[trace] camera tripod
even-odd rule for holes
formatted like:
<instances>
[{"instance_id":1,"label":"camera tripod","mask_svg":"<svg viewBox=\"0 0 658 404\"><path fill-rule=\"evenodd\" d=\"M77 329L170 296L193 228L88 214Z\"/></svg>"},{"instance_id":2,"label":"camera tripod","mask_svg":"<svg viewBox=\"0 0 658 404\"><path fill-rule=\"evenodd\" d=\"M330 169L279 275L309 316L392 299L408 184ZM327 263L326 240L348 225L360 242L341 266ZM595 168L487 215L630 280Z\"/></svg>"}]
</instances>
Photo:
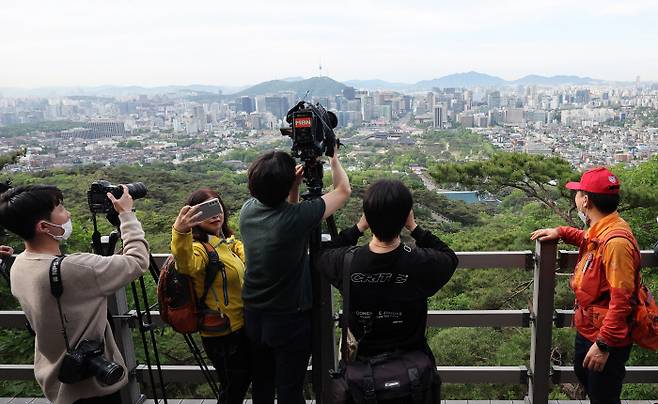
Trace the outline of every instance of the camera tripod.
<instances>
[{"instance_id":1,"label":"camera tripod","mask_svg":"<svg viewBox=\"0 0 658 404\"><path fill-rule=\"evenodd\" d=\"M144 278L140 276L138 281L140 286L141 297L136 285L136 281L131 282L131 287L139 329L144 350L146 363L149 371L149 377L154 402L158 402L158 399L146 334L148 333L153 351L163 403L167 403L166 393L159 355L150 311L159 303L149 304ZM117 228L109 234L107 241L103 241L97 226L96 214L92 212L92 218L94 229L92 237L92 245L94 253L104 256L110 256L114 254L117 242L120 238L119 221L117 212L109 212L106 216L108 221ZM219 400L220 390L209 368L204 359L201 351L191 334L183 334L184 339L197 364L200 368L204 377L215 397ZM149 271L156 285L159 279L160 271L153 256L149 253ZM140 307L143 302L144 310Z\"/></svg>"},{"instance_id":2,"label":"camera tripod","mask_svg":"<svg viewBox=\"0 0 658 404\"><path fill-rule=\"evenodd\" d=\"M312 366L313 370L312 379L313 389L317 403L323 403L322 399L328 387L330 377L329 370L333 369L335 360L334 349L335 344L333 329L333 309L332 292L329 282L316 270L316 264L321 247L322 239L322 226L320 223L310 234L308 240L309 261L311 276L313 301L312 312L312 328L313 332L312 351ZM302 195L302 200L306 201L319 198L323 195L322 191L323 161L314 161L311 165L304 161L304 181L307 186L308 191ZM334 217L331 215L324 220L332 240L336 239L338 233Z\"/></svg>"},{"instance_id":3,"label":"camera tripod","mask_svg":"<svg viewBox=\"0 0 658 404\"><path fill-rule=\"evenodd\" d=\"M136 311L139 329L142 342L152 390L153 400L158 403L158 394L156 390L156 385L153 374L153 367L151 362L149 346L146 335L148 332L153 351L163 402L167 403L164 380L152 321L145 282L143 276L139 276L138 281L131 281L131 289ZM111 256L115 253L116 244L120 238L120 222L117 212L108 212L106 216L109 222L117 228L107 236L107 240L103 240L97 226L96 214L92 212L92 218L94 230L92 237L92 248L94 253L103 256ZM155 275L153 271L155 267L153 257L149 254L150 265L149 270L154 277ZM141 295L138 292L136 282L139 282ZM144 305L144 311L142 311L140 300Z\"/></svg>"}]
</instances>

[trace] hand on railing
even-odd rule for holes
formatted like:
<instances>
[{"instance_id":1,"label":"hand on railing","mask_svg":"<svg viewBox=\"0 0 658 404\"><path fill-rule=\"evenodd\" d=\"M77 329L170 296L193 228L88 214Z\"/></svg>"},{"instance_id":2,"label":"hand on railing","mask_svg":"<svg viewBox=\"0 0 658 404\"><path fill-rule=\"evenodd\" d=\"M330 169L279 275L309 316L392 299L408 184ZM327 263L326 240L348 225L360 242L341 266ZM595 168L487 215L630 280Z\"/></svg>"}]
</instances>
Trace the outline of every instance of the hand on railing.
<instances>
[{"instance_id":1,"label":"hand on railing","mask_svg":"<svg viewBox=\"0 0 658 404\"><path fill-rule=\"evenodd\" d=\"M547 228L543 229L539 229L532 232L530 236L531 240L537 240L542 242L559 239L559 232L557 228Z\"/></svg>"}]
</instances>

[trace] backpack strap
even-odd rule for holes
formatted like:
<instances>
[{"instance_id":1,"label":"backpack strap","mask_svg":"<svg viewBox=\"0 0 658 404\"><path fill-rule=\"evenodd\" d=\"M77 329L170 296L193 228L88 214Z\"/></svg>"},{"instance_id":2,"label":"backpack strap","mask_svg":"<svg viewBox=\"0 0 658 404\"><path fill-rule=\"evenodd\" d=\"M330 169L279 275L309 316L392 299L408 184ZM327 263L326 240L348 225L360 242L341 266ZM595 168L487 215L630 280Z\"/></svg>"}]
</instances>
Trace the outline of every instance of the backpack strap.
<instances>
[{"instance_id":1,"label":"backpack strap","mask_svg":"<svg viewBox=\"0 0 658 404\"><path fill-rule=\"evenodd\" d=\"M349 324L348 323L350 307L350 283L352 263L356 251L359 247L357 246L353 246L348 248L344 256L343 265L342 291L343 299L343 312L341 318L341 352L343 360L347 360L348 356L347 337Z\"/></svg>"},{"instance_id":2,"label":"backpack strap","mask_svg":"<svg viewBox=\"0 0 658 404\"><path fill-rule=\"evenodd\" d=\"M623 238L629 241L633 244L634 250L635 281L635 287L636 289L634 294L636 294L640 284L640 272L641 264L640 257L639 253L640 249L639 245L632 233L627 230L623 229L616 229L611 231L604 235L605 236L598 241L598 248L604 247L610 239L619 238Z\"/></svg>"},{"instance_id":3,"label":"backpack strap","mask_svg":"<svg viewBox=\"0 0 658 404\"><path fill-rule=\"evenodd\" d=\"M224 263L219 258L219 256L215 248L209 243L205 242L201 242L208 256L208 264L206 265L204 281L204 289L199 303L202 307L206 307L205 301L209 291L218 273L221 273L223 282L224 305L228 305L229 301L227 279Z\"/></svg>"},{"instance_id":4,"label":"backpack strap","mask_svg":"<svg viewBox=\"0 0 658 404\"><path fill-rule=\"evenodd\" d=\"M634 275L634 290L631 299L631 304L634 312L639 303L639 290L642 284L641 277L641 262L639 253L640 249L639 245L633 234L626 230L622 229L616 229L607 233L603 238L599 240L599 247L606 246L607 242L614 238L623 238L628 240L634 245L634 264L635 268Z\"/></svg>"}]
</instances>

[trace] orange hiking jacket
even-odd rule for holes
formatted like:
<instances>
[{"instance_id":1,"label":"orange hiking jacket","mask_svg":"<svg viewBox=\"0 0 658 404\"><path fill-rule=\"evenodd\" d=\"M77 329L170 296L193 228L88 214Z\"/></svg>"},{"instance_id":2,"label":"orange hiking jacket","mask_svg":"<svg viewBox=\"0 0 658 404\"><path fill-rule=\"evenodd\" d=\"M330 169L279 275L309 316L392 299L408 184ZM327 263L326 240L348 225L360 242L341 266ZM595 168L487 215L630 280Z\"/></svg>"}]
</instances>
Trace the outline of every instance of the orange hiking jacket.
<instances>
[{"instance_id":1,"label":"orange hiking jacket","mask_svg":"<svg viewBox=\"0 0 658 404\"><path fill-rule=\"evenodd\" d=\"M566 243L579 246L579 257L571 279L570 285L576 296L574 321L577 331L584 337L593 342L598 339L610 346L617 347L632 345L629 323L633 308L630 302L635 290L635 278L640 265L639 250L629 225L615 212L602 219L586 231L570 227L558 227L560 236ZM622 231L629 239L622 237L611 238L604 246L602 242L613 231Z\"/></svg>"}]
</instances>

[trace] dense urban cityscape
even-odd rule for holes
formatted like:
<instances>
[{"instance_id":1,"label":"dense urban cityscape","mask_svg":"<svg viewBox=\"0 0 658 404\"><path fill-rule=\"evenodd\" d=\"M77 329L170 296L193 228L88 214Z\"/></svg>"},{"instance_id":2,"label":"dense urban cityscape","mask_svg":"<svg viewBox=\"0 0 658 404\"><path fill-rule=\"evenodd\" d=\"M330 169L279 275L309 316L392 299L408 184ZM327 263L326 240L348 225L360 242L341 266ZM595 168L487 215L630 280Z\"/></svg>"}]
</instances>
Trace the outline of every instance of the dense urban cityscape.
<instances>
[{"instance_id":1,"label":"dense urban cityscape","mask_svg":"<svg viewBox=\"0 0 658 404\"><path fill-rule=\"evenodd\" d=\"M402 91L353 88L323 76L297 83L324 88L322 96L306 94L306 101L316 102L337 113L339 130L362 139L380 140L386 143L413 146L418 135L428 131L467 128L486 137L493 145L503 150L561 156L579 168L620 163L638 164L658 152L658 85L639 82L622 84L600 82L592 84L474 86L469 88L432 88L428 91ZM30 171L89 164L150 163L154 161L180 163L213 155L226 155L229 151L285 145L278 129L287 125L285 115L289 108L305 95L290 86L288 90L273 91L265 83L234 94L224 94L190 89L158 94L134 94L114 96L95 95L40 97L0 97L0 153L23 148L26 154L16 164L6 167L12 171Z\"/></svg>"}]
</instances>

